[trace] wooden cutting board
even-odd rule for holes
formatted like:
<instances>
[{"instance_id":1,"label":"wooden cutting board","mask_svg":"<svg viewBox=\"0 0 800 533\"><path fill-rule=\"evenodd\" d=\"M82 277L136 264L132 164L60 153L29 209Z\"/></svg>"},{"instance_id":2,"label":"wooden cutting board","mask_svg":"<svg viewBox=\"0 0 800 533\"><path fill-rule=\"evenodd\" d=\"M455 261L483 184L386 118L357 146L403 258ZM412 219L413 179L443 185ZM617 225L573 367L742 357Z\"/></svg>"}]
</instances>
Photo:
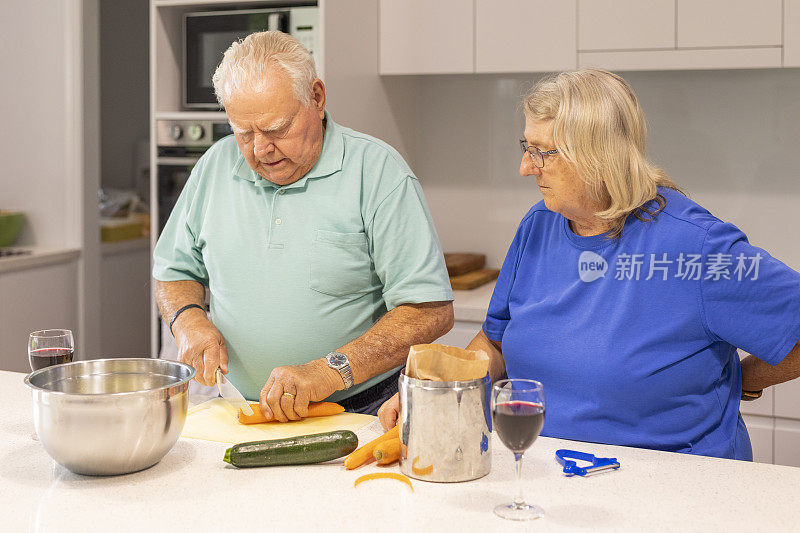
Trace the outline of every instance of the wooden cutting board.
<instances>
[{"instance_id":1,"label":"wooden cutting board","mask_svg":"<svg viewBox=\"0 0 800 533\"><path fill-rule=\"evenodd\" d=\"M451 276L450 279L452 289L457 290L470 290L497 279L500 271L497 269L481 269L458 276Z\"/></svg>"},{"instance_id":2,"label":"wooden cutting board","mask_svg":"<svg viewBox=\"0 0 800 533\"><path fill-rule=\"evenodd\" d=\"M309 418L298 421L284 423L276 422L248 425L240 424L237 419L237 412L225 399L215 398L189 409L186 422L181 436L183 437L234 444L253 441L277 439L347 429L355 432L378 419L373 416L346 412L330 416Z\"/></svg>"},{"instance_id":3,"label":"wooden cutting board","mask_svg":"<svg viewBox=\"0 0 800 533\"><path fill-rule=\"evenodd\" d=\"M445 261L449 276L456 276L466 274L481 269L485 266L486 257L484 254L468 253L444 253Z\"/></svg>"}]
</instances>

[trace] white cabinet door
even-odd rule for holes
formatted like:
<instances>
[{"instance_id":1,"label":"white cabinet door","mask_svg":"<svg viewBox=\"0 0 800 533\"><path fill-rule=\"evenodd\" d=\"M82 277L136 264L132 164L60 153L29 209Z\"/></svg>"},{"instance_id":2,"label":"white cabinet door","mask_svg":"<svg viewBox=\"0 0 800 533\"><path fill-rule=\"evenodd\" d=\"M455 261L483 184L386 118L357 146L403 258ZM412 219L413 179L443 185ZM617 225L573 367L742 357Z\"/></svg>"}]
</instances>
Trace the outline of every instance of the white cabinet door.
<instances>
[{"instance_id":1,"label":"white cabinet door","mask_svg":"<svg viewBox=\"0 0 800 533\"><path fill-rule=\"evenodd\" d=\"M800 421L776 418L775 423L774 462L776 464L790 466L800 467Z\"/></svg>"},{"instance_id":2,"label":"white cabinet door","mask_svg":"<svg viewBox=\"0 0 800 533\"><path fill-rule=\"evenodd\" d=\"M472 73L474 69L474 0L381 0L379 6L379 74L429 74Z\"/></svg>"},{"instance_id":3,"label":"white cabinet door","mask_svg":"<svg viewBox=\"0 0 800 533\"><path fill-rule=\"evenodd\" d=\"M554 2L550 0L475 0L475 65L477 73L518 72L537 72L573 69L577 66L576 47L576 7L574 2Z\"/></svg>"},{"instance_id":4,"label":"white cabinet door","mask_svg":"<svg viewBox=\"0 0 800 533\"><path fill-rule=\"evenodd\" d=\"M763 463L773 463L773 457L774 419L770 417L752 416L743 414L743 418L747 427L753 452L753 461Z\"/></svg>"},{"instance_id":5,"label":"white cabinet door","mask_svg":"<svg viewBox=\"0 0 800 533\"><path fill-rule=\"evenodd\" d=\"M0 273L0 294L2 298L0 317L0 369L29 373L30 369L27 357L27 339L30 332L35 330L57 328L70 329L77 334L78 320L77 261L68 263L42 266L22 270ZM81 339L76 337L76 359L86 359L97 355L80 353Z\"/></svg>"},{"instance_id":6,"label":"white cabinet door","mask_svg":"<svg viewBox=\"0 0 800 533\"><path fill-rule=\"evenodd\" d=\"M675 47L675 0L578 0L578 50L584 50L671 49Z\"/></svg>"},{"instance_id":7,"label":"white cabinet door","mask_svg":"<svg viewBox=\"0 0 800 533\"><path fill-rule=\"evenodd\" d=\"M742 47L757 46L782 46L782 0L677 0L677 47L682 48Z\"/></svg>"},{"instance_id":8,"label":"white cabinet door","mask_svg":"<svg viewBox=\"0 0 800 533\"><path fill-rule=\"evenodd\" d=\"M113 254L105 253L101 259L101 317L101 351L103 357L147 357L150 351L150 251L148 247Z\"/></svg>"},{"instance_id":9,"label":"white cabinet door","mask_svg":"<svg viewBox=\"0 0 800 533\"><path fill-rule=\"evenodd\" d=\"M774 409L774 415L777 417L790 418L800 420L800 378L795 380L777 385L773 387L775 400Z\"/></svg>"},{"instance_id":10,"label":"white cabinet door","mask_svg":"<svg viewBox=\"0 0 800 533\"><path fill-rule=\"evenodd\" d=\"M773 417L774 387L768 387L759 399L751 401L742 401L740 404L740 412L743 414L766 416Z\"/></svg>"},{"instance_id":11,"label":"white cabinet door","mask_svg":"<svg viewBox=\"0 0 800 533\"><path fill-rule=\"evenodd\" d=\"M800 0L784 0L784 15L783 26L784 30L783 37L783 67L800 67Z\"/></svg>"}]
</instances>

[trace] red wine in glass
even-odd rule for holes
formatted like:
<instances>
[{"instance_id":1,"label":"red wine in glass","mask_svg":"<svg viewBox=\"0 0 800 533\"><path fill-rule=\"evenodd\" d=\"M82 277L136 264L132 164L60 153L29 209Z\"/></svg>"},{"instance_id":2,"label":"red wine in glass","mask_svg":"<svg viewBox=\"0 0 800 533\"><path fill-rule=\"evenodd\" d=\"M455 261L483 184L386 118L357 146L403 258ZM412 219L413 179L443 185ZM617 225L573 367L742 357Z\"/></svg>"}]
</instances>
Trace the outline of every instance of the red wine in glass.
<instances>
[{"instance_id":1,"label":"red wine in glass","mask_svg":"<svg viewBox=\"0 0 800 533\"><path fill-rule=\"evenodd\" d=\"M72 362L74 354L74 350L67 348L43 348L29 351L29 358L30 366L33 371L59 364Z\"/></svg>"},{"instance_id":2,"label":"red wine in glass","mask_svg":"<svg viewBox=\"0 0 800 533\"><path fill-rule=\"evenodd\" d=\"M494 418L495 428L499 437L508 449L515 453L522 453L530 447L539 435L544 424L545 410L543 404L519 400L497 403L494 408Z\"/></svg>"},{"instance_id":3,"label":"red wine in glass","mask_svg":"<svg viewBox=\"0 0 800 533\"><path fill-rule=\"evenodd\" d=\"M28 352L30 368L34 371L55 365L72 362L74 354L74 341L72 331L65 329L50 329L46 330L41 330L30 333L28 343Z\"/></svg>"},{"instance_id":4,"label":"red wine in glass","mask_svg":"<svg viewBox=\"0 0 800 533\"><path fill-rule=\"evenodd\" d=\"M494 510L495 514L506 519L519 521L536 519L544 516L544 511L538 506L526 503L523 495L522 462L525 451L532 445L542 430L545 416L545 402L543 386L540 382L529 379L509 379L496 382L492 390L492 411L495 429L501 441L514 455L518 492L512 503L498 505Z\"/></svg>"}]
</instances>

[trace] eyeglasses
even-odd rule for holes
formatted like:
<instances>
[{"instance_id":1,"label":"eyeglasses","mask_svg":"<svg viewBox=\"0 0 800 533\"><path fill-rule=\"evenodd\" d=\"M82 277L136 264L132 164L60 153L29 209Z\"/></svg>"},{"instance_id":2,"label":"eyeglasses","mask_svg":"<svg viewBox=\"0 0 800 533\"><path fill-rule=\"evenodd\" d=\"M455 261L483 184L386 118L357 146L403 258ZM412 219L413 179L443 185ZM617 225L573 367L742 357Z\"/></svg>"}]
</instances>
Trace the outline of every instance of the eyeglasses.
<instances>
[{"instance_id":1,"label":"eyeglasses","mask_svg":"<svg viewBox=\"0 0 800 533\"><path fill-rule=\"evenodd\" d=\"M544 156L551 155L559 153L559 149L555 149L543 152L536 147L530 145L525 139L520 139L520 146L523 152L528 154L533 164L538 168L543 168L544 164Z\"/></svg>"}]
</instances>

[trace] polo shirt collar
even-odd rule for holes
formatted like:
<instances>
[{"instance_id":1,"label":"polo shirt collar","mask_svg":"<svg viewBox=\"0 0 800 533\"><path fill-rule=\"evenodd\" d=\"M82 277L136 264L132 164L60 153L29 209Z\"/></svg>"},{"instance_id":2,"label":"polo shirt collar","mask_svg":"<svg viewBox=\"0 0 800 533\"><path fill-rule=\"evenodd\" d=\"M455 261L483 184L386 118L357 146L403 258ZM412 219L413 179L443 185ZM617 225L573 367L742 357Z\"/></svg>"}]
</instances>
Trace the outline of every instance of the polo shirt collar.
<instances>
[{"instance_id":1,"label":"polo shirt collar","mask_svg":"<svg viewBox=\"0 0 800 533\"><path fill-rule=\"evenodd\" d=\"M325 111L326 125L321 154L314 166L301 178L295 182L283 187L288 188L304 187L307 180L311 178L320 178L334 174L342 169L344 153L344 144L341 127L331 119L330 114ZM240 151L232 170L234 176L254 183L261 186L272 187L278 187L278 185L264 179L249 167Z\"/></svg>"}]
</instances>

